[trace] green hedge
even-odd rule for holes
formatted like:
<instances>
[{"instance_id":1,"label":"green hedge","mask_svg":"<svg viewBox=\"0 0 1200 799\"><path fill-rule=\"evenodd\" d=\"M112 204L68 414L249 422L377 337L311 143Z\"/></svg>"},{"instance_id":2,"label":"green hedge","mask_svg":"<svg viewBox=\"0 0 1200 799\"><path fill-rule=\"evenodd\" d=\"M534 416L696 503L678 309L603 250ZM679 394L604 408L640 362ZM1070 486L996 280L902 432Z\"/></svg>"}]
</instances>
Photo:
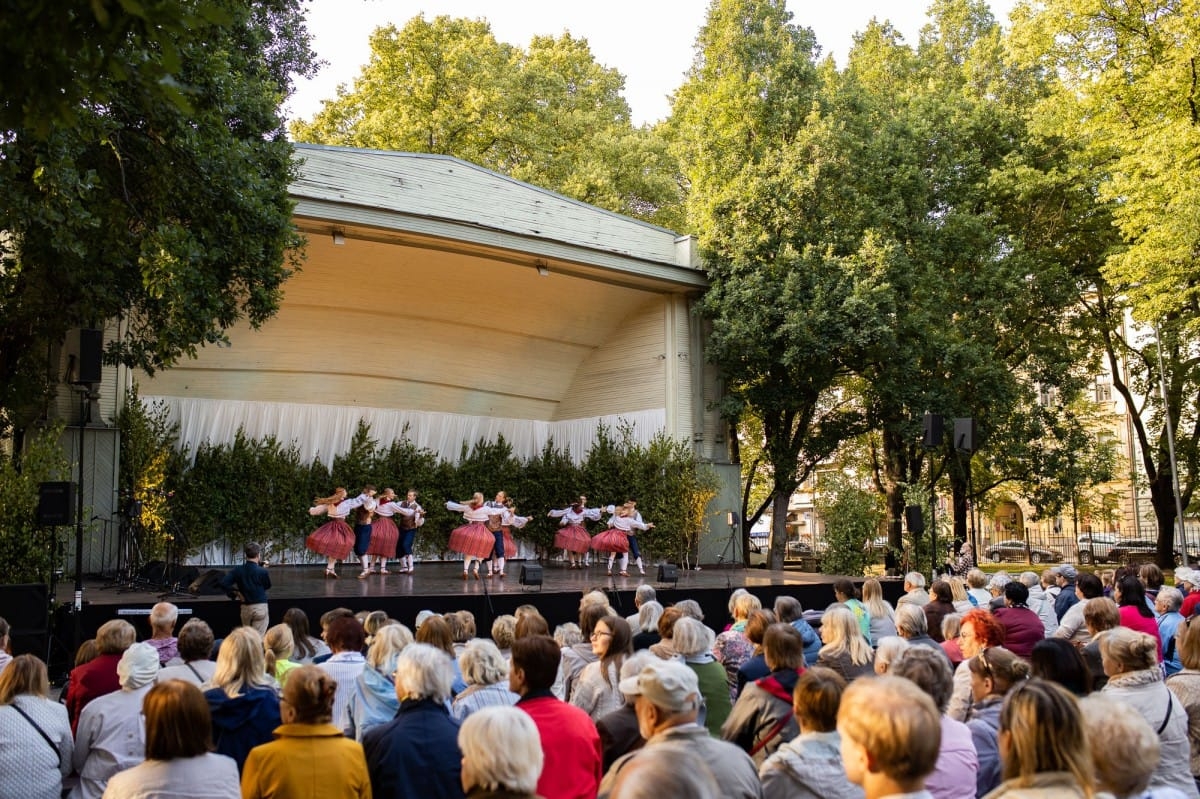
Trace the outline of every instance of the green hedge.
<instances>
[{"instance_id":1,"label":"green hedge","mask_svg":"<svg viewBox=\"0 0 1200 799\"><path fill-rule=\"evenodd\" d=\"M538 456L521 461L505 439L464 446L457 464L448 463L429 450L415 447L405 431L399 440L382 442L373 437L369 426L361 422L348 450L337 455L328 469L319 461L303 462L296 448L272 438L254 441L239 431L232 444L200 446L189 467L178 447L176 431L163 426L163 408L146 409L132 401L128 414L142 419L125 423L144 434L123 439L124 457L154 467L143 474L123 473L122 482L141 497L166 497L160 529L167 542L180 535L189 553L223 540L236 549L251 539L263 543L269 551L300 550L307 534L325 519L308 516L313 497L329 495L335 486L344 486L353 496L364 483L393 488L400 494L414 487L429 515L416 542L421 554L435 557L445 554L448 535L462 517L443 508L446 500L463 501L479 490L488 496L505 489L521 514L534 517L519 536L543 549L550 549L559 522L546 516L548 509L565 507L579 492L587 495L591 506L637 499L644 518L657 526L641 536L642 544L661 556L676 557L700 535L706 506L717 490L717 477L711 469L697 462L687 444L659 435L645 445L634 442L630 428L600 428L585 460L579 466L550 441ZM130 445L144 451L129 453Z\"/></svg>"}]
</instances>

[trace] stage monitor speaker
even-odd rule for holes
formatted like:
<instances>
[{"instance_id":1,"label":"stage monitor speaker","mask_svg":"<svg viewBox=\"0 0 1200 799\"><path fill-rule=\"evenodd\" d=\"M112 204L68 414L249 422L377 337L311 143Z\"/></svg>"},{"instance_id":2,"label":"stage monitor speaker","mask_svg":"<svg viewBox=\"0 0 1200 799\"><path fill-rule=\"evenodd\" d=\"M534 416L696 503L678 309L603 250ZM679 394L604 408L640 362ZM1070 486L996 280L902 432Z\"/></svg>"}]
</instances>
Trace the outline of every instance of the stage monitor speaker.
<instances>
[{"instance_id":1,"label":"stage monitor speaker","mask_svg":"<svg viewBox=\"0 0 1200 799\"><path fill-rule=\"evenodd\" d=\"M518 583L524 586L543 586L543 569L541 565L533 564L523 564L521 568Z\"/></svg>"},{"instance_id":2,"label":"stage monitor speaker","mask_svg":"<svg viewBox=\"0 0 1200 799\"><path fill-rule=\"evenodd\" d=\"M961 452L965 454L970 454L975 451L976 429L974 419L970 417L965 418L955 418L953 422L954 428L954 447Z\"/></svg>"},{"instance_id":3,"label":"stage monitor speaker","mask_svg":"<svg viewBox=\"0 0 1200 799\"><path fill-rule=\"evenodd\" d=\"M84 384L94 384L102 381L103 330L83 328L79 332L79 353L77 383Z\"/></svg>"},{"instance_id":4,"label":"stage monitor speaker","mask_svg":"<svg viewBox=\"0 0 1200 799\"><path fill-rule=\"evenodd\" d=\"M925 530L925 526L923 518L922 507L915 505L910 505L905 507L905 515L906 525L909 532L914 535L921 535Z\"/></svg>"},{"instance_id":5,"label":"stage monitor speaker","mask_svg":"<svg viewBox=\"0 0 1200 799\"><path fill-rule=\"evenodd\" d=\"M927 449L932 449L940 447L943 443L944 427L944 419L942 415L938 414L926 413L923 418L923 447Z\"/></svg>"},{"instance_id":6,"label":"stage monitor speaker","mask_svg":"<svg viewBox=\"0 0 1200 799\"><path fill-rule=\"evenodd\" d=\"M222 588L220 584L225 572L218 569L209 569L200 575L188 585L188 591L195 594L207 596L218 595L225 595L226 591Z\"/></svg>"},{"instance_id":7,"label":"stage monitor speaker","mask_svg":"<svg viewBox=\"0 0 1200 799\"><path fill-rule=\"evenodd\" d=\"M39 497L36 516L37 523L42 526L66 526L74 523L76 506L74 489L76 484L66 481L55 481L39 483Z\"/></svg>"},{"instance_id":8,"label":"stage monitor speaker","mask_svg":"<svg viewBox=\"0 0 1200 799\"><path fill-rule=\"evenodd\" d=\"M0 616L9 622L12 654L34 654L44 660L47 655L47 649L50 605L48 587L45 583L0 585Z\"/></svg>"},{"instance_id":9,"label":"stage monitor speaker","mask_svg":"<svg viewBox=\"0 0 1200 799\"><path fill-rule=\"evenodd\" d=\"M663 563L658 566L657 577L657 582L662 583L669 583L673 585L677 585L679 577L677 564Z\"/></svg>"}]
</instances>

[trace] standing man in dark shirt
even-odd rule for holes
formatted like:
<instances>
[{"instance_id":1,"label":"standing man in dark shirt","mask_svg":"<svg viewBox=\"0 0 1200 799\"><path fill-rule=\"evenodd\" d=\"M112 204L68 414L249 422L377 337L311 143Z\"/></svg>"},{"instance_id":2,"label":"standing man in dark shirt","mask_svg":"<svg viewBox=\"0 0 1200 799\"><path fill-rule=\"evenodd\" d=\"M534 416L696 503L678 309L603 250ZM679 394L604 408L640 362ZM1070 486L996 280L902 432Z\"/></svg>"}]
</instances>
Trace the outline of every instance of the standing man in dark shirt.
<instances>
[{"instance_id":1,"label":"standing man in dark shirt","mask_svg":"<svg viewBox=\"0 0 1200 799\"><path fill-rule=\"evenodd\" d=\"M267 592L271 587L271 581L265 563L261 561L261 546L251 541L244 546L246 562L234 568L223 577L220 584L232 597L235 590L240 594L242 603L241 612L241 620L243 625L255 628L264 637L268 628L268 597Z\"/></svg>"}]
</instances>

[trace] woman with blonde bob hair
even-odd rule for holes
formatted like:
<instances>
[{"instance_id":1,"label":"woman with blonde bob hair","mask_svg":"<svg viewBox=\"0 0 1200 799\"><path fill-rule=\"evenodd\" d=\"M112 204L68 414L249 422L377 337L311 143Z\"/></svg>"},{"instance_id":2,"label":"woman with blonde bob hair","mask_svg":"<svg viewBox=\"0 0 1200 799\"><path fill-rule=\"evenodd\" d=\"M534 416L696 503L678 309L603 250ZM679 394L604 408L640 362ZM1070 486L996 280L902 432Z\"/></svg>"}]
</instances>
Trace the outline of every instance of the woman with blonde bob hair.
<instances>
[{"instance_id":1,"label":"woman with blonde bob hair","mask_svg":"<svg viewBox=\"0 0 1200 799\"><path fill-rule=\"evenodd\" d=\"M823 644L816 665L832 669L849 682L860 676L874 674L873 655L870 645L862 634L860 624L850 609L841 605L832 605L823 615L820 631Z\"/></svg>"},{"instance_id":2,"label":"woman with blonde bob hair","mask_svg":"<svg viewBox=\"0 0 1200 799\"><path fill-rule=\"evenodd\" d=\"M1099 645L1104 670L1109 679L1102 690L1103 694L1137 711L1157 733L1162 745L1157 767L1149 780L1151 788L1175 788L1194 799L1200 796L1196 784L1191 775L1187 712L1180 701L1165 685L1159 663L1159 642L1153 637L1122 625L1100 634Z\"/></svg>"},{"instance_id":3,"label":"woman with blonde bob hair","mask_svg":"<svg viewBox=\"0 0 1200 799\"><path fill-rule=\"evenodd\" d=\"M869 615L869 624L872 641L877 642L888 636L896 636L895 610L892 605L884 599L880 581L875 578L869 578L863 582L862 591L862 602Z\"/></svg>"},{"instance_id":4,"label":"woman with blonde bob hair","mask_svg":"<svg viewBox=\"0 0 1200 799\"><path fill-rule=\"evenodd\" d=\"M392 623L378 629L367 652L365 665L355 680L346 715L345 735L361 742L367 730L393 719L400 706L394 686L394 674L399 656L406 647L414 642L414 635L405 625Z\"/></svg>"},{"instance_id":5,"label":"woman with blonde bob hair","mask_svg":"<svg viewBox=\"0 0 1200 799\"><path fill-rule=\"evenodd\" d=\"M49 699L49 684L46 665L34 655L22 654L12 659L0 673L0 796L22 797L26 799L57 799L62 792L63 778L71 773L74 742L66 709L59 703ZM37 725L54 744L53 748L34 731L32 724Z\"/></svg>"},{"instance_id":6,"label":"woman with blonde bob hair","mask_svg":"<svg viewBox=\"0 0 1200 799\"><path fill-rule=\"evenodd\" d=\"M181 679L157 683L146 695L143 702L145 730L145 762L110 777L104 795L109 799L120 799L151 796L170 796L182 799L240 799L237 766L231 758L212 753L210 714L204 696L198 687Z\"/></svg>"},{"instance_id":7,"label":"woman with blonde bob hair","mask_svg":"<svg viewBox=\"0 0 1200 799\"><path fill-rule=\"evenodd\" d=\"M291 799L358 799L371 796L371 783L361 744L348 739L331 721L337 681L319 667L308 665L292 670L284 690L282 706L282 724L274 731L276 740L257 747L250 752L241 780L242 799L268 799L272 797L287 797Z\"/></svg>"},{"instance_id":8,"label":"woman with blonde bob hair","mask_svg":"<svg viewBox=\"0 0 1200 799\"><path fill-rule=\"evenodd\" d=\"M503 797L507 799L534 799L544 760L540 737L536 726L528 714L514 707L484 707L471 714L463 723L458 734L458 743L462 753L461 782L468 797Z\"/></svg>"},{"instance_id":9,"label":"woman with blonde bob hair","mask_svg":"<svg viewBox=\"0 0 1200 799\"><path fill-rule=\"evenodd\" d=\"M1056 684L1035 678L1024 682L1007 695L1000 714L999 740L1004 782L988 795L988 799L1058 799L1063 796L1090 799L1095 796L1092 762L1080 707L1074 696Z\"/></svg>"},{"instance_id":10,"label":"woman with blonde bob hair","mask_svg":"<svg viewBox=\"0 0 1200 799\"><path fill-rule=\"evenodd\" d=\"M235 628L224 640L219 650L211 688L204 693L212 716L212 733L217 752L232 757L237 763L240 770L251 749L272 740L274 731L281 721L279 700L274 681L266 672L263 641L257 631L250 627Z\"/></svg>"}]
</instances>

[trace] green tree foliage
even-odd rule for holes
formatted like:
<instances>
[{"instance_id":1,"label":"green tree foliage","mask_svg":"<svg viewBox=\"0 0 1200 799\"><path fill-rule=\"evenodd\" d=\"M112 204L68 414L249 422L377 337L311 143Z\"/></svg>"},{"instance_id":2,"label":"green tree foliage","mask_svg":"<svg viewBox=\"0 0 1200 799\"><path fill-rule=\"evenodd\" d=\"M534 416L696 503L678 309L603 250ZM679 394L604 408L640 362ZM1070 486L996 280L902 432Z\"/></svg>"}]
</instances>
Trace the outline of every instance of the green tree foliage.
<instances>
[{"instance_id":1,"label":"green tree foliage","mask_svg":"<svg viewBox=\"0 0 1200 799\"><path fill-rule=\"evenodd\" d=\"M586 41L569 35L534 37L527 50L495 40L488 22L439 16L429 21L419 14L400 29L390 25L377 29L370 38L371 57L352 87L343 86L312 120L294 122L291 131L298 141L450 155L607 209L672 227L679 222L680 191L674 163L662 139L652 129L632 127L621 73L596 62Z\"/></svg>"},{"instance_id":2,"label":"green tree foliage","mask_svg":"<svg viewBox=\"0 0 1200 799\"><path fill-rule=\"evenodd\" d=\"M44 429L28 438L27 445L17 460L6 458L0 459L0 568L0 584L30 582L43 583L49 581L51 569L61 563L55 531L37 525L36 512L39 496L39 486L42 482L70 479L70 465L59 443L64 428L59 424ZM20 620L9 618L10 623L19 624Z\"/></svg>"},{"instance_id":3,"label":"green tree foliage","mask_svg":"<svg viewBox=\"0 0 1200 799\"><path fill-rule=\"evenodd\" d=\"M827 574L862 575L873 558L867 546L879 533L885 518L880 494L865 489L843 475L834 474L823 478L815 506L825 524L825 539L827 547L821 561L821 571Z\"/></svg>"},{"instance_id":4,"label":"green tree foliage","mask_svg":"<svg viewBox=\"0 0 1200 799\"><path fill-rule=\"evenodd\" d=\"M142 530L141 551L145 560L169 558L174 534L168 523L170 518L170 493L186 466L185 454L178 449L178 425L170 422L167 409L162 403L148 408L140 401L135 387L117 416L117 425L121 439L121 450L119 483L122 502L134 501L141 509L138 518Z\"/></svg>"},{"instance_id":5,"label":"green tree foliage","mask_svg":"<svg viewBox=\"0 0 1200 799\"><path fill-rule=\"evenodd\" d=\"M1047 76L1044 95L1031 117L1040 150L1010 170L1007 183L1041 238L1042 248L1070 265L1084 313L1078 322L1104 358L1116 390L1129 410L1158 525L1158 562L1170 566L1176 513L1166 419L1173 423L1180 470L1179 490L1186 508L1194 495L1200 458L1196 445L1200 437L1200 374L1197 370L1200 227L1196 225L1200 170L1196 158L1200 137L1195 53L1200 42L1200 21L1194 3L1162 1L1143 3L1054 0L1020 9L1015 16L1011 49L1015 62ZM1159 355L1165 374L1165 404L1159 388Z\"/></svg>"},{"instance_id":6,"label":"green tree foliage","mask_svg":"<svg viewBox=\"0 0 1200 799\"><path fill-rule=\"evenodd\" d=\"M37 412L58 376L46 374L46 352L72 328L122 318L121 338L111 343L105 357L153 372L222 338L224 330L244 319L256 327L277 311L283 282L295 266L300 240L292 225L287 190L294 168L278 109L291 90L292 75L311 75L315 65L298 0L203 0L189 4L158 2L110 4L69 1L55 6L20 0L0 14L0 42L5 56L0 117L0 265L0 427L24 426Z\"/></svg>"}]
</instances>

